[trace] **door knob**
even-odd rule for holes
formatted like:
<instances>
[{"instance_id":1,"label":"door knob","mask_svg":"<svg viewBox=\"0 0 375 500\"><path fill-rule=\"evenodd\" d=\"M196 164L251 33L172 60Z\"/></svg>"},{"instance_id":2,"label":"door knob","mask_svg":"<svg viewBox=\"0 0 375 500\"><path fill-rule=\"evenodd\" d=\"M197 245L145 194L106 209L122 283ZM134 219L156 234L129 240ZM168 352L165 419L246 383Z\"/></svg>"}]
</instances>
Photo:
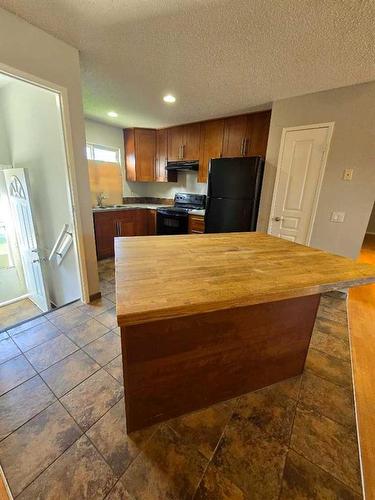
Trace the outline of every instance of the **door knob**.
<instances>
[{"instance_id":1,"label":"door knob","mask_svg":"<svg viewBox=\"0 0 375 500\"><path fill-rule=\"evenodd\" d=\"M274 217L274 220L278 222L281 221L281 217Z\"/></svg>"}]
</instances>

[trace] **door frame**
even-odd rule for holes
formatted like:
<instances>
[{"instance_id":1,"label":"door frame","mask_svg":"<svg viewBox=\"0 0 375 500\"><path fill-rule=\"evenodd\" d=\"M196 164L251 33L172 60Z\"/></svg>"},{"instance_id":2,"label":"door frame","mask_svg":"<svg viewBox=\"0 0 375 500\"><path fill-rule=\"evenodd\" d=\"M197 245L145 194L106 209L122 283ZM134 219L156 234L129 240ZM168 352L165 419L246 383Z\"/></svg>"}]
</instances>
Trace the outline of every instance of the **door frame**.
<instances>
[{"instance_id":1,"label":"door frame","mask_svg":"<svg viewBox=\"0 0 375 500\"><path fill-rule=\"evenodd\" d=\"M327 122L325 123L319 123L299 126L285 127L282 130L280 145L278 156L276 176L273 191L272 201L268 224L267 233L271 234L272 219L276 203L276 199L279 186L281 171L281 165L285 144L286 134L289 132L312 129L323 128L327 128L328 132L326 144L323 156L313 203L308 229L306 240L303 244L308 246L310 243L315 220L325 171L335 122Z\"/></svg>"},{"instance_id":2,"label":"door frame","mask_svg":"<svg viewBox=\"0 0 375 500\"><path fill-rule=\"evenodd\" d=\"M63 139L66 158L66 167L65 171L67 192L68 192L69 206L73 224L73 240L76 251L76 260L78 265L79 279L81 291L81 300L85 303L89 303L90 299L83 234L82 223L82 219L80 213L76 173L77 169L74 159L74 153L71 124L69 110L69 105L68 92L67 88L40 78L33 75L9 66L0 62L0 72L8 76L47 90L54 92L58 99L62 123Z\"/></svg>"}]
</instances>

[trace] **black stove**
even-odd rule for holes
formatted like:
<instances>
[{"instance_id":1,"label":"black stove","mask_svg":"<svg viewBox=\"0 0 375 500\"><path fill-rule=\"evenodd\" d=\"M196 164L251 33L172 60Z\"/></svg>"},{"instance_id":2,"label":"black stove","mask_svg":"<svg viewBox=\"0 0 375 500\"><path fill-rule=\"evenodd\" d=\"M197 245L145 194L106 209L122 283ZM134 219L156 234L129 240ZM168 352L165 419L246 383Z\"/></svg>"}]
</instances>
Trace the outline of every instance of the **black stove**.
<instances>
[{"instance_id":1,"label":"black stove","mask_svg":"<svg viewBox=\"0 0 375 500\"><path fill-rule=\"evenodd\" d=\"M205 209L206 196L197 194L187 193L176 193L174 200L174 206L157 208L157 234L163 235L168 234L184 234L188 233L188 214L190 210L197 209Z\"/></svg>"}]
</instances>

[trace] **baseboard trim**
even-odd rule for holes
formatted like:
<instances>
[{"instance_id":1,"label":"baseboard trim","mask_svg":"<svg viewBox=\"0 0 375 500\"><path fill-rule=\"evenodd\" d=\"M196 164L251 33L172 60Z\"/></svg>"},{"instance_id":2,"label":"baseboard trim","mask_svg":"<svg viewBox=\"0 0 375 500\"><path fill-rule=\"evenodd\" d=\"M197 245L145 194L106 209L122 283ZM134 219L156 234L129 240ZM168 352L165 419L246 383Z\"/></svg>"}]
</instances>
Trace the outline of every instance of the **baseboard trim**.
<instances>
[{"instance_id":1,"label":"baseboard trim","mask_svg":"<svg viewBox=\"0 0 375 500\"><path fill-rule=\"evenodd\" d=\"M94 301L95 300L100 299L102 295L100 291L99 292L92 294L89 296L90 302Z\"/></svg>"}]
</instances>

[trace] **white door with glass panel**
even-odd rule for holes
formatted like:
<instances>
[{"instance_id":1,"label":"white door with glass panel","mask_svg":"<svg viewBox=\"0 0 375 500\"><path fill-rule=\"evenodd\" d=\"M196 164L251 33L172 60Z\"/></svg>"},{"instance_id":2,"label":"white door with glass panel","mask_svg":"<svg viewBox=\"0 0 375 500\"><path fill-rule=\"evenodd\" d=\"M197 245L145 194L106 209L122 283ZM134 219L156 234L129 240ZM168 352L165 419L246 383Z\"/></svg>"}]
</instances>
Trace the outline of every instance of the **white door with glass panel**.
<instances>
[{"instance_id":1,"label":"white door with glass panel","mask_svg":"<svg viewBox=\"0 0 375 500\"><path fill-rule=\"evenodd\" d=\"M281 144L270 219L268 232L274 235L294 242L308 245L310 241L313 223L321 185L323 178L325 165L332 129L332 124L284 129Z\"/></svg>"},{"instance_id":2,"label":"white door with glass panel","mask_svg":"<svg viewBox=\"0 0 375 500\"><path fill-rule=\"evenodd\" d=\"M44 279L41 258L38 250L37 237L32 212L29 187L26 169L21 168L3 169L5 177L8 195L21 257L26 283L30 299L44 312L49 309L49 302Z\"/></svg>"}]
</instances>

